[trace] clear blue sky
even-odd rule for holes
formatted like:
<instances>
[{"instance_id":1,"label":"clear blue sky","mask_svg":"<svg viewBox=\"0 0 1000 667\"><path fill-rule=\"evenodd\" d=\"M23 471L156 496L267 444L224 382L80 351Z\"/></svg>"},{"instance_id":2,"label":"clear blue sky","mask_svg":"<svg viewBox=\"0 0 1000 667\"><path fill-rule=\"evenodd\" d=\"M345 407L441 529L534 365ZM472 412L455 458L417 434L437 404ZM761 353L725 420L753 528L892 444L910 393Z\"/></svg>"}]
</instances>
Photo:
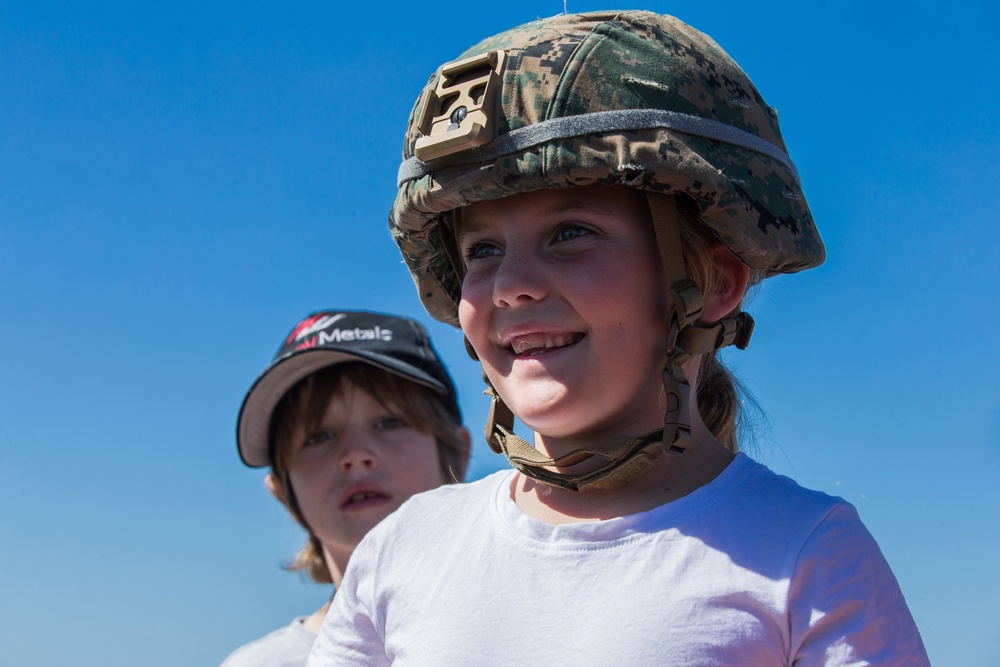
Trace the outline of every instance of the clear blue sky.
<instances>
[{"instance_id":1,"label":"clear blue sky","mask_svg":"<svg viewBox=\"0 0 1000 667\"><path fill-rule=\"evenodd\" d=\"M504 466L481 442L486 408L478 367L464 355L460 334L427 318L385 229L406 118L426 76L475 41L513 25L563 11L562 2L471 3L200 3L48 2L0 2L0 374L0 665L215 665L234 647L319 606L325 592L278 568L298 547L302 535L264 490L262 473L243 468L235 454L234 425L240 400L296 318L321 307L362 307L410 314L427 323L456 378L475 441L473 476ZM746 70L781 116L784 133L827 246L830 260L818 270L769 282L750 305L759 325L750 350L730 355L770 421L750 454L806 485L855 502L899 578L934 664L991 667L1000 664L1000 372L998 351L1000 144L995 47L1000 21L996 2L675 2L648 2L644 8L674 14L715 37ZM570 12L605 8L597 3L569 0Z\"/></svg>"}]
</instances>

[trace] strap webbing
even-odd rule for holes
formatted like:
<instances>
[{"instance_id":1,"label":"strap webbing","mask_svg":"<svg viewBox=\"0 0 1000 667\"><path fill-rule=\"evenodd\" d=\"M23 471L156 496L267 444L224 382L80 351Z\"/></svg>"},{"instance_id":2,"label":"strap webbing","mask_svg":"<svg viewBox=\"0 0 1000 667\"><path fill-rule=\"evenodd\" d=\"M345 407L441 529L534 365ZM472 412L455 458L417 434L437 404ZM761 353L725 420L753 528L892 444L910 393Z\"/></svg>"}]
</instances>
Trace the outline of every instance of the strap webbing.
<instances>
[{"instance_id":1,"label":"strap webbing","mask_svg":"<svg viewBox=\"0 0 1000 667\"><path fill-rule=\"evenodd\" d=\"M406 181L418 179L438 169L493 161L501 157L555 140L613 132L659 129L666 129L722 142L762 154L780 163L798 179L797 171L789 156L779 147L756 135L731 125L707 118L668 110L638 109L625 109L590 113L551 119L514 129L487 144L434 160L432 166L414 157L406 159L399 167L396 187L401 187Z\"/></svg>"},{"instance_id":2,"label":"strap webbing","mask_svg":"<svg viewBox=\"0 0 1000 667\"><path fill-rule=\"evenodd\" d=\"M491 405L485 429L485 437L490 447L497 453L502 453L516 469L531 478L553 486L574 490L598 483L613 475L617 468L645 450L660 449L661 429L635 438L621 438L578 449L554 459L544 455L531 444L513 433L514 414L491 386L484 392L492 398ZM560 473L546 468L576 465L595 457L603 458L606 462L590 472L579 474ZM650 461L662 451L648 451Z\"/></svg>"},{"instance_id":3,"label":"strap webbing","mask_svg":"<svg viewBox=\"0 0 1000 667\"><path fill-rule=\"evenodd\" d=\"M687 277L684 267L677 207L675 196L651 191L645 193L650 211L662 264L667 280L667 284L672 286Z\"/></svg>"}]
</instances>

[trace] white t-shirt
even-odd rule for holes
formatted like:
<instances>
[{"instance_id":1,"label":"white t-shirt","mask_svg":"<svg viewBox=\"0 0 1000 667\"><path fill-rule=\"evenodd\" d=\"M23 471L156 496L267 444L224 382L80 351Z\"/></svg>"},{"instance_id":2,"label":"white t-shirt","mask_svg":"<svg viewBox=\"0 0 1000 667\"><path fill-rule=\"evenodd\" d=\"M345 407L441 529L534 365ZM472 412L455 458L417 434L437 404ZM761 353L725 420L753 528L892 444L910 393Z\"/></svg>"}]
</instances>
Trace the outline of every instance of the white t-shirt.
<instances>
[{"instance_id":1,"label":"white t-shirt","mask_svg":"<svg viewBox=\"0 0 1000 667\"><path fill-rule=\"evenodd\" d=\"M238 648L224 660L220 667L303 667L306 663L311 647L317 636L303 625L304 617L296 617L290 624Z\"/></svg>"},{"instance_id":2,"label":"white t-shirt","mask_svg":"<svg viewBox=\"0 0 1000 667\"><path fill-rule=\"evenodd\" d=\"M714 481L685 497L645 513L596 522L554 526L526 517L510 498L514 471L502 471L472 484L447 486L415 496L376 527L359 545L313 649L307 666L350 665L411 667L543 665L698 666L928 665L922 642L895 579L876 544L851 505L840 499L807 490L740 454Z\"/></svg>"}]
</instances>

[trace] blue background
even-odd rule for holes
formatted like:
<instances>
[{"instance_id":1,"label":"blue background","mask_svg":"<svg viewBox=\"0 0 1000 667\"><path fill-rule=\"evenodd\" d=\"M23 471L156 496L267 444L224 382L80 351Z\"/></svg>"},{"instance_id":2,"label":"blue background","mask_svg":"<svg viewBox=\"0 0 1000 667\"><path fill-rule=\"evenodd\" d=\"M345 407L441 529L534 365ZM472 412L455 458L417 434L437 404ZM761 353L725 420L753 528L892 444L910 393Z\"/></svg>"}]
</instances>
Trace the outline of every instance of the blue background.
<instances>
[{"instance_id":1,"label":"blue background","mask_svg":"<svg viewBox=\"0 0 1000 667\"><path fill-rule=\"evenodd\" d=\"M371 308L408 314L426 322L457 380L474 442L473 478L504 466L481 441L486 408L478 366L466 357L459 333L426 317L385 227L407 114L429 73L483 36L563 9L561 2L342 5L338 3L184 2L157 3L0 2L0 586L0 665L215 665L235 647L318 607L328 591L280 570L303 536L263 488L263 473L242 468L235 453L234 424L241 398L297 318L321 307ZM768 415L749 453L806 486L843 496L856 505L899 578L934 665L1000 665L1000 365L998 361L998 79L993 48L1000 23L996 2L675 2L649 2L645 8L675 15L712 35L747 71L783 120L783 130L830 254L820 269L769 281L749 306L759 325L749 351L728 355ZM597 3L572 0L570 11L600 9Z\"/></svg>"}]
</instances>

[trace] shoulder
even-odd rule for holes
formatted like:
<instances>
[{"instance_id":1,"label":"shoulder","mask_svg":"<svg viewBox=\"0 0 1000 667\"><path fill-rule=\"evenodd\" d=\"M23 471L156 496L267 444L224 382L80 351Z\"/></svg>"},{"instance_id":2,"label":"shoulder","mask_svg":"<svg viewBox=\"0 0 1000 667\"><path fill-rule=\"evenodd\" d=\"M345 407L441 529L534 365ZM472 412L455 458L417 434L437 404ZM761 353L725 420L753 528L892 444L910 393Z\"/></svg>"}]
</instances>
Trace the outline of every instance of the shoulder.
<instances>
[{"instance_id":1,"label":"shoulder","mask_svg":"<svg viewBox=\"0 0 1000 667\"><path fill-rule=\"evenodd\" d=\"M296 618L289 624L238 648L225 659L219 667L304 667L310 651L315 640L315 635L303 626L300 619Z\"/></svg>"},{"instance_id":2,"label":"shoulder","mask_svg":"<svg viewBox=\"0 0 1000 667\"><path fill-rule=\"evenodd\" d=\"M844 513L856 516L853 506L842 498L804 487L788 477L775 473L765 466L743 455L736 460L740 467L733 488L738 490L739 503L746 507L748 511L764 513L769 521L796 525L817 527L827 519L829 515Z\"/></svg>"},{"instance_id":3,"label":"shoulder","mask_svg":"<svg viewBox=\"0 0 1000 667\"><path fill-rule=\"evenodd\" d=\"M836 656L861 656L875 664L896 664L896 656L913 655L915 665L927 664L922 644L899 587L874 538L863 524L855 507L844 499L807 488L741 455L723 494L729 502L719 504L723 527L714 526L711 541L744 570L763 575L769 580L786 582L785 593L793 654L798 665L842 664Z\"/></svg>"},{"instance_id":4,"label":"shoulder","mask_svg":"<svg viewBox=\"0 0 1000 667\"><path fill-rule=\"evenodd\" d=\"M834 553L844 554L856 550L879 552L877 545L852 504L842 498L806 488L787 477L774 473L766 467L741 455L737 460L741 468L730 486L732 494L731 511L760 538L781 536L797 558L817 556L826 561Z\"/></svg>"},{"instance_id":5,"label":"shoulder","mask_svg":"<svg viewBox=\"0 0 1000 667\"><path fill-rule=\"evenodd\" d=\"M409 532L415 529L426 530L431 529L435 526L448 526L455 530L456 523L487 510L501 485L510 481L513 470L503 470L473 482L446 485L414 495L378 525L372 532L391 533L395 539L401 531Z\"/></svg>"},{"instance_id":6,"label":"shoulder","mask_svg":"<svg viewBox=\"0 0 1000 667\"><path fill-rule=\"evenodd\" d=\"M873 550L878 553L878 547L870 533L863 523L855 506L843 498L803 487L790 478L774 473L761 464L753 463L753 469L748 486L750 501L752 509L766 516L768 521L785 530L793 530L802 534L804 550L826 549L838 547L841 552L852 549Z\"/></svg>"},{"instance_id":7,"label":"shoulder","mask_svg":"<svg viewBox=\"0 0 1000 667\"><path fill-rule=\"evenodd\" d=\"M355 576L360 576L365 572L373 573L381 569L381 563L396 563L405 562L414 567L437 549L466 541L481 533L491 524L490 513L499 488L512 475L514 471L501 471L474 482L447 485L414 495L365 535L351 557L348 570L355 570Z\"/></svg>"},{"instance_id":8,"label":"shoulder","mask_svg":"<svg viewBox=\"0 0 1000 667\"><path fill-rule=\"evenodd\" d=\"M429 504L463 504L473 501L488 501L496 491L499 485L510 480L514 470L505 469L486 476L478 480L470 482L443 485L414 495L402 506L419 506Z\"/></svg>"},{"instance_id":9,"label":"shoulder","mask_svg":"<svg viewBox=\"0 0 1000 667\"><path fill-rule=\"evenodd\" d=\"M836 524L838 529L849 529L845 521L854 529L864 530L853 507L841 498L808 489L741 454L730 465L716 480L691 495L688 500L677 508L685 511L676 524L687 535L695 536L718 552L726 553L746 567L777 579L790 577L803 553L815 540L817 533L825 533Z\"/></svg>"},{"instance_id":10,"label":"shoulder","mask_svg":"<svg viewBox=\"0 0 1000 667\"><path fill-rule=\"evenodd\" d=\"M455 581L455 573L468 574L473 568L464 568L483 535L489 533L490 515L499 491L511 478L513 471L501 471L474 482L442 486L413 496L369 532L354 551L317 641L312 660L313 664L388 664L384 653L386 638L390 632L389 607L393 605L396 631L425 616L426 599L439 599L445 590L454 594L465 589Z\"/></svg>"}]
</instances>

